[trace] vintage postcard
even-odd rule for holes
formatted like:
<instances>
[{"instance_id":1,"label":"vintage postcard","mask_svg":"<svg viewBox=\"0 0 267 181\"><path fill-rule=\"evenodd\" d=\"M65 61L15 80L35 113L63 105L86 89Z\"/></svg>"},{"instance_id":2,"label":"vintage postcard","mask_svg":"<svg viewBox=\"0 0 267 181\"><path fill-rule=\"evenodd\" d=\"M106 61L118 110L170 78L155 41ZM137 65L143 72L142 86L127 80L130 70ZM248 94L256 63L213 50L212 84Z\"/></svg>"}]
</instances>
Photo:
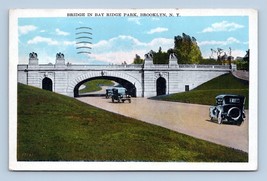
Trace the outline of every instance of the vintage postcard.
<instances>
[{"instance_id":1,"label":"vintage postcard","mask_svg":"<svg viewBox=\"0 0 267 181\"><path fill-rule=\"evenodd\" d=\"M86 171L163 170L181 171L186 170L234 170L249 171L257 169L258 162L257 157L258 93L258 36L257 11L252 9L16 9L10 10L9 61L9 169L20 171L26 170L39 171L52 170L75 171L82 170Z\"/></svg>"}]
</instances>

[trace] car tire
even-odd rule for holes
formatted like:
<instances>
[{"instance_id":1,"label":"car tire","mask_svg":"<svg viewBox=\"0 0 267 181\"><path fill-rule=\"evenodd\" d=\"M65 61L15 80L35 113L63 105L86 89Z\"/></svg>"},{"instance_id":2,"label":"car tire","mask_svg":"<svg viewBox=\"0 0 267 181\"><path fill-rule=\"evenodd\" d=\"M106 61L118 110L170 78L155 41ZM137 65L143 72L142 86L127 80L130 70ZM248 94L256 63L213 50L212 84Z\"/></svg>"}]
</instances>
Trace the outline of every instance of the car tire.
<instances>
[{"instance_id":1,"label":"car tire","mask_svg":"<svg viewBox=\"0 0 267 181\"><path fill-rule=\"evenodd\" d=\"M236 121L239 121L242 115L242 114L241 110L237 107L233 107L229 109L227 114L229 118L230 117L232 120Z\"/></svg>"}]
</instances>

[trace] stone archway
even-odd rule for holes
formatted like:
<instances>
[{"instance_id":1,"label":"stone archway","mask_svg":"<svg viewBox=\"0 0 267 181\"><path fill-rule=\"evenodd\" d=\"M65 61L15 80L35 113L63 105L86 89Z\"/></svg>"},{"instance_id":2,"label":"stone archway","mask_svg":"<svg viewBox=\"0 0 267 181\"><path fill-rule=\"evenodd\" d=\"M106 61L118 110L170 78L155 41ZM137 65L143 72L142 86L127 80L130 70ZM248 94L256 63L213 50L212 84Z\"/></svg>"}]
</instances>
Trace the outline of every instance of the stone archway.
<instances>
[{"instance_id":1,"label":"stone archway","mask_svg":"<svg viewBox=\"0 0 267 181\"><path fill-rule=\"evenodd\" d=\"M67 95L71 96L72 97L77 97L78 89L79 87L82 83L87 81L90 80L102 78L103 79L114 80L114 81L119 83L120 84L128 90L128 89L132 91L131 95L134 97L137 97L142 96L142 91L143 91L141 83L138 79L132 76L127 74L128 73L113 71L100 71L102 72L96 71L92 71L85 74L82 74L78 76L71 81L69 83L66 90Z\"/></svg>"},{"instance_id":2,"label":"stone archway","mask_svg":"<svg viewBox=\"0 0 267 181\"><path fill-rule=\"evenodd\" d=\"M42 80L42 89L50 91L54 91L53 90L52 86L53 88L52 84L53 86L52 81L50 78L46 77Z\"/></svg>"},{"instance_id":3,"label":"stone archway","mask_svg":"<svg viewBox=\"0 0 267 181\"><path fill-rule=\"evenodd\" d=\"M156 88L157 96L164 95L166 94L166 82L165 78L161 77L159 77L156 82Z\"/></svg>"},{"instance_id":4,"label":"stone archway","mask_svg":"<svg viewBox=\"0 0 267 181\"><path fill-rule=\"evenodd\" d=\"M99 79L110 80L114 81L118 83L127 90L128 94L132 96L132 97L136 97L136 89L135 85L128 81L124 79L115 77L107 76L100 76L102 77L98 76L100 77L94 77L86 79L78 83L74 88L74 97L81 97L80 93L79 92L79 87L84 83L88 81L95 80ZM94 95L93 93L92 95ZM82 96L84 96L83 94Z\"/></svg>"}]
</instances>

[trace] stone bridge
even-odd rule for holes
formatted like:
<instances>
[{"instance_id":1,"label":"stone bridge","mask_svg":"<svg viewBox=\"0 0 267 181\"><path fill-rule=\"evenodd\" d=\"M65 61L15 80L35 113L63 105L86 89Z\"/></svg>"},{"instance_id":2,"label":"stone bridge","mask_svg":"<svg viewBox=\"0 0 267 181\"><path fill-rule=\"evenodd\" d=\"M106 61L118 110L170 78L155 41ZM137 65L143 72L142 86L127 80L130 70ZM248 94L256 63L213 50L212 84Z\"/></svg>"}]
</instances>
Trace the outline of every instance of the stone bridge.
<instances>
[{"instance_id":1,"label":"stone bridge","mask_svg":"<svg viewBox=\"0 0 267 181\"><path fill-rule=\"evenodd\" d=\"M116 81L128 90L133 96L142 97L148 97L175 93L180 92L188 91L216 77L231 71L228 65L204 65L182 64L178 64L177 58L172 54L169 58L169 64L153 64L153 58L151 54L146 54L144 64L140 65L139 64L119 65L83 65L77 64L77 65L66 63L63 53L57 53L55 64L39 64L37 54L33 52L29 56L29 64L18 64L18 82L29 85L48 90L61 94L73 97L79 96L79 87L87 81L98 79L106 79Z\"/></svg>"}]
</instances>

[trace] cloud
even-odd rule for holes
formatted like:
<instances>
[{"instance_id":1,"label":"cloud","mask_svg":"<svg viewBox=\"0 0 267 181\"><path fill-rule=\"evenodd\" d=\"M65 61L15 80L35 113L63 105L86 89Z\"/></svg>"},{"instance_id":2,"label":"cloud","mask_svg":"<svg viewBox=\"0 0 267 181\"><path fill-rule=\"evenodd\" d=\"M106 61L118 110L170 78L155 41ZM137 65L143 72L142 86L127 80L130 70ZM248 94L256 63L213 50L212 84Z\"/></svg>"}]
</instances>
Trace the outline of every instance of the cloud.
<instances>
[{"instance_id":1,"label":"cloud","mask_svg":"<svg viewBox=\"0 0 267 181\"><path fill-rule=\"evenodd\" d=\"M120 64L124 62L124 61L128 63L126 64L130 64L132 63L134 59L136 54L141 55L145 55L143 54L148 53L144 50L133 50L129 51L120 51L104 53L90 54L87 56L91 59L95 59L93 60L105 62L112 64Z\"/></svg>"},{"instance_id":2,"label":"cloud","mask_svg":"<svg viewBox=\"0 0 267 181\"><path fill-rule=\"evenodd\" d=\"M43 37L39 36L37 36L27 42L29 44L34 44L43 43L47 43L49 45L57 45L60 43L57 41L53 40L50 38Z\"/></svg>"},{"instance_id":3,"label":"cloud","mask_svg":"<svg viewBox=\"0 0 267 181\"><path fill-rule=\"evenodd\" d=\"M200 46L213 45L218 45L222 46L236 43L238 44L241 43L240 41L233 37L229 37L227 40L223 41L218 41L214 40L208 41L204 41L198 42L199 47Z\"/></svg>"},{"instance_id":4,"label":"cloud","mask_svg":"<svg viewBox=\"0 0 267 181\"><path fill-rule=\"evenodd\" d=\"M223 21L222 22L218 22L213 24L209 27L206 28L202 30L202 33L217 32L227 32L234 31L238 29L244 28L244 26L233 22Z\"/></svg>"},{"instance_id":5,"label":"cloud","mask_svg":"<svg viewBox=\"0 0 267 181\"><path fill-rule=\"evenodd\" d=\"M149 34L159 33L163 32L168 31L168 28L159 27L152 29L146 33Z\"/></svg>"},{"instance_id":6,"label":"cloud","mask_svg":"<svg viewBox=\"0 0 267 181\"><path fill-rule=\"evenodd\" d=\"M132 63L134 58L136 54L140 55L141 57L145 54L151 50L158 51L159 47L161 47L163 51L167 51L168 49L173 47L173 39L160 38L156 38L152 40L149 42L142 42L136 38L131 36L124 35L120 35L120 36L115 37L108 40L102 40L97 43L92 45L92 54L88 56L96 60L112 63L119 63L119 64L124 61L128 63Z\"/></svg>"},{"instance_id":7,"label":"cloud","mask_svg":"<svg viewBox=\"0 0 267 181\"><path fill-rule=\"evenodd\" d=\"M34 31L38 28L37 27L33 25L26 25L24 26L19 26L18 29L20 35L24 34L28 34L29 32Z\"/></svg>"},{"instance_id":8,"label":"cloud","mask_svg":"<svg viewBox=\"0 0 267 181\"><path fill-rule=\"evenodd\" d=\"M55 30L57 35L64 36L68 36L70 34L67 32L61 31L61 30L57 28L56 30Z\"/></svg>"},{"instance_id":9,"label":"cloud","mask_svg":"<svg viewBox=\"0 0 267 181\"><path fill-rule=\"evenodd\" d=\"M68 46L72 45L76 45L76 42L74 41L63 41L63 45Z\"/></svg>"},{"instance_id":10,"label":"cloud","mask_svg":"<svg viewBox=\"0 0 267 181\"><path fill-rule=\"evenodd\" d=\"M130 22L133 22L138 25L141 25L140 19L142 19L137 17L136 19L136 17L132 18L134 17L126 19Z\"/></svg>"}]
</instances>

